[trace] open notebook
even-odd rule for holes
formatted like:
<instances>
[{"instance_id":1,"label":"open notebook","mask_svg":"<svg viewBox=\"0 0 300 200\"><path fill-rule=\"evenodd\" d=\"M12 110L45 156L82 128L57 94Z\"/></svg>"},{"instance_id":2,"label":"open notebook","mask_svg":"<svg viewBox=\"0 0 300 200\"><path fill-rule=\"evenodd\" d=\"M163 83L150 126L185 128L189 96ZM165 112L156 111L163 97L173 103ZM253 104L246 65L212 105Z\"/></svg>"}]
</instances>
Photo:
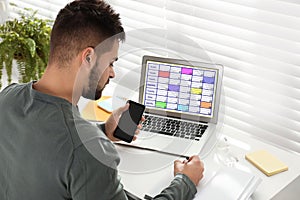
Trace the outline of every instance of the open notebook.
<instances>
[{"instance_id":1,"label":"open notebook","mask_svg":"<svg viewBox=\"0 0 300 200\"><path fill-rule=\"evenodd\" d=\"M253 174L235 168L229 167L225 167L218 170L215 175L210 178L207 182L202 185L200 184L197 189L198 191L195 198L197 200L209 199L210 200L248 200L253 193L261 182L261 179Z\"/></svg>"}]
</instances>

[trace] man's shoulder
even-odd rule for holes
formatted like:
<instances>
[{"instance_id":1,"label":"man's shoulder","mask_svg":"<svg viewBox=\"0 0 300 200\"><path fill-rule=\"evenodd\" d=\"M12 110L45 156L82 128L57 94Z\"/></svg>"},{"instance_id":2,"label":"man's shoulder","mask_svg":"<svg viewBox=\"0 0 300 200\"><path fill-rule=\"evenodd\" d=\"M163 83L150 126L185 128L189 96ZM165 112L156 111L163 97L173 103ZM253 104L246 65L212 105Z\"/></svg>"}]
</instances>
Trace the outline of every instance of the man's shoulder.
<instances>
[{"instance_id":1,"label":"man's shoulder","mask_svg":"<svg viewBox=\"0 0 300 200\"><path fill-rule=\"evenodd\" d=\"M8 109L12 109L16 107L24 108L26 103L26 101L28 101L29 92L28 91L26 88L27 84L18 84L14 83L4 88L0 93L0 106L2 110L4 109L7 111L12 111ZM17 110L15 109L14 109L15 111Z\"/></svg>"},{"instance_id":2,"label":"man's shoulder","mask_svg":"<svg viewBox=\"0 0 300 200\"><path fill-rule=\"evenodd\" d=\"M76 130L75 132L77 133L80 138L82 143L85 143L91 140L98 138L98 139L109 140L106 136L104 132L98 127L94 124L80 117L75 117L74 123L73 125Z\"/></svg>"},{"instance_id":3,"label":"man's shoulder","mask_svg":"<svg viewBox=\"0 0 300 200\"><path fill-rule=\"evenodd\" d=\"M9 85L4 88L0 93L1 95L5 95L9 93L9 92L21 90L25 87L26 87L26 84L23 84L13 83Z\"/></svg>"},{"instance_id":4,"label":"man's shoulder","mask_svg":"<svg viewBox=\"0 0 300 200\"><path fill-rule=\"evenodd\" d=\"M109 140L103 131L94 123L92 123L86 120L79 116L74 116L74 118L72 122L68 122L69 126L70 133L74 143L74 148L76 148L79 146L84 145L88 145L93 144L95 140L101 148L105 151L111 151L115 152L115 148L113 143Z\"/></svg>"},{"instance_id":5,"label":"man's shoulder","mask_svg":"<svg viewBox=\"0 0 300 200\"><path fill-rule=\"evenodd\" d=\"M119 163L120 159L115 147L113 143L108 139L103 131L98 127L90 122L85 120L86 119L77 119L79 120L75 120L75 124L74 125L76 129L75 135L76 133L77 135L79 140L75 146L75 151L84 149L88 151L94 158L111 167L113 166L116 167Z\"/></svg>"},{"instance_id":6,"label":"man's shoulder","mask_svg":"<svg viewBox=\"0 0 300 200\"><path fill-rule=\"evenodd\" d=\"M64 114L65 122L68 128L71 137L76 139L74 139L75 146L77 146L85 142L94 138L105 137L106 137L104 133L98 128L94 125L81 117L79 111L74 108L71 110L70 108L62 107L62 111ZM77 141L76 140L77 136L81 140Z\"/></svg>"}]
</instances>

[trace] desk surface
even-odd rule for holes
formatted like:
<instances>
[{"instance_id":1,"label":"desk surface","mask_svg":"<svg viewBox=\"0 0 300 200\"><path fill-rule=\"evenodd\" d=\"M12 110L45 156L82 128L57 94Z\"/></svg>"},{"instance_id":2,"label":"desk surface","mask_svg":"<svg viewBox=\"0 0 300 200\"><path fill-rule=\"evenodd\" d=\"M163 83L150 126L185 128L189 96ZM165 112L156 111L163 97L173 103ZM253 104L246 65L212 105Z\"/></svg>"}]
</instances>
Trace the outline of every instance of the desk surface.
<instances>
[{"instance_id":1,"label":"desk surface","mask_svg":"<svg viewBox=\"0 0 300 200\"><path fill-rule=\"evenodd\" d=\"M292 152L287 151L264 142L254 137L246 135L238 130L227 127L223 127L221 130L221 134L227 137L231 152L239 160L235 167L245 171L252 172L262 179L262 181L251 198L254 200L264 200L273 198L291 184L300 184L300 156ZM172 156L155 152L118 146L116 146L121 158L121 162L119 168L119 172L125 189L141 198L146 194L154 196L160 192L163 188L167 187L173 178L173 162L177 157ZM289 168L287 171L268 177L251 164L244 158L246 153L252 152L261 149L265 149L287 164ZM214 172L216 172L222 165L216 158L216 150L209 151L212 144L214 144L215 137L211 137L211 139L206 147L208 152L203 159L205 166L204 178L199 184L204 184ZM297 199L300 194L300 190L292 190L292 192L287 199ZM82 101L79 107L83 108L89 101ZM298 186L294 186L291 188L299 188Z\"/></svg>"},{"instance_id":2,"label":"desk surface","mask_svg":"<svg viewBox=\"0 0 300 200\"><path fill-rule=\"evenodd\" d=\"M277 195L282 190L290 184L296 179L300 177L300 156L295 154L258 140L258 139L242 134L238 134L238 130L232 130L231 134L224 134L230 144L230 150L239 160L235 166L235 167L245 171L252 172L262 179L262 181L251 198L254 200L263 200L270 199ZM149 152L137 149L130 149L118 146L117 148L121 157L121 164L120 162L119 170L125 189L142 198L144 194L153 195L157 194L168 185L173 178L173 161L178 158L154 152ZM245 154L260 149L265 149L287 164L289 168L287 171L268 177L251 164L244 158ZM216 150L214 149L203 159L205 166L204 178L199 184L203 184L211 177L213 173L217 171L222 165L216 157ZM299 191L293 191L293 194L289 194L290 198L285 199L296 199L300 193ZM224 128L223 130L229 131L229 129Z\"/></svg>"}]
</instances>

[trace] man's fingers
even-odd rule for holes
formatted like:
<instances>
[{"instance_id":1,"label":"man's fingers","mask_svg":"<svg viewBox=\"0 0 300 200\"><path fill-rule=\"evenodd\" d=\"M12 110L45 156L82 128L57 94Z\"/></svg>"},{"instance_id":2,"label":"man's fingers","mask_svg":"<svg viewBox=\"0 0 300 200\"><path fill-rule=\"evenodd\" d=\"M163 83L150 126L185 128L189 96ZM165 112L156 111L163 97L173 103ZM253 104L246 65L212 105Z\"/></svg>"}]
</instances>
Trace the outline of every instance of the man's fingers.
<instances>
[{"instance_id":1,"label":"man's fingers","mask_svg":"<svg viewBox=\"0 0 300 200\"><path fill-rule=\"evenodd\" d=\"M190 162L191 161L196 162L200 161L200 159L198 155L194 155L190 157L188 161Z\"/></svg>"},{"instance_id":2,"label":"man's fingers","mask_svg":"<svg viewBox=\"0 0 300 200\"><path fill-rule=\"evenodd\" d=\"M138 136L134 135L133 140L134 141L138 138L136 137Z\"/></svg>"},{"instance_id":3,"label":"man's fingers","mask_svg":"<svg viewBox=\"0 0 300 200\"><path fill-rule=\"evenodd\" d=\"M142 125L140 123L137 127L137 129L142 129Z\"/></svg>"},{"instance_id":4,"label":"man's fingers","mask_svg":"<svg viewBox=\"0 0 300 200\"><path fill-rule=\"evenodd\" d=\"M174 165L182 164L182 161L178 160L175 160L174 163Z\"/></svg>"}]
</instances>

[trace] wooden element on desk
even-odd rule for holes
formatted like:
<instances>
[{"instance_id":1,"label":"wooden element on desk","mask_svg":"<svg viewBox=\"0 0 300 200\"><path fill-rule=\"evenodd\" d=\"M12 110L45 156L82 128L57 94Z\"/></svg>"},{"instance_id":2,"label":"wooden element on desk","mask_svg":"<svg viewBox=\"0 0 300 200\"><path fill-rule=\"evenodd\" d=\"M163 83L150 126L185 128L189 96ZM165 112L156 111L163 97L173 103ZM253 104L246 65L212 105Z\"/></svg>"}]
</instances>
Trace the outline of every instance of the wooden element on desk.
<instances>
[{"instance_id":1,"label":"wooden element on desk","mask_svg":"<svg viewBox=\"0 0 300 200\"><path fill-rule=\"evenodd\" d=\"M90 101L84 108L81 113L83 118L88 120L97 121L106 121L111 114L112 113L107 112L100 108L97 104L97 102L105 100L112 97L108 96L104 96L99 99L100 100L94 101Z\"/></svg>"}]
</instances>

